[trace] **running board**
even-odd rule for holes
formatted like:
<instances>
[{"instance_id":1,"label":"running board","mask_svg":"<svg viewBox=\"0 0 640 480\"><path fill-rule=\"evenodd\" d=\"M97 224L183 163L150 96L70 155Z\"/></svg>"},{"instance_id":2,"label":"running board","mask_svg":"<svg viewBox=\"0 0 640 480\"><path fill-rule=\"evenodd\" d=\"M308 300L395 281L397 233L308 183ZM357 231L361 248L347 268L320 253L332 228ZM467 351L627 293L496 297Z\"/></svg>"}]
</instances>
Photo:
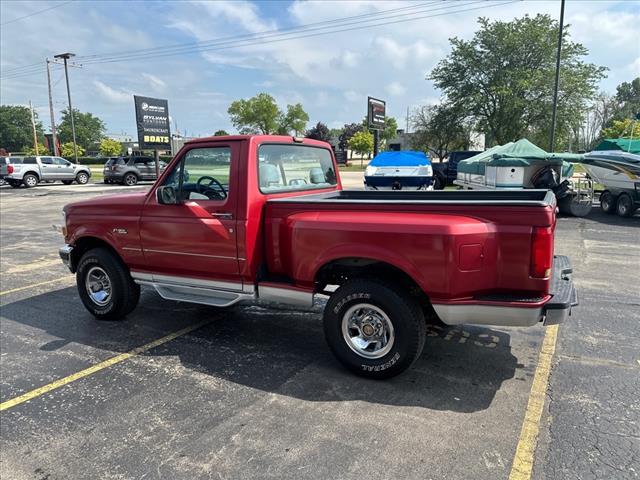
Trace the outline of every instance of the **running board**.
<instances>
[{"instance_id":1,"label":"running board","mask_svg":"<svg viewBox=\"0 0 640 480\"><path fill-rule=\"evenodd\" d=\"M242 300L254 300L254 295L236 292L232 292L195 287L177 285L161 284L151 284L162 298L170 300L201 304L218 307L226 307L234 304Z\"/></svg>"},{"instance_id":2,"label":"running board","mask_svg":"<svg viewBox=\"0 0 640 480\"><path fill-rule=\"evenodd\" d=\"M152 286L163 299L208 305L218 307L226 307L242 301L254 301L258 299L268 302L279 303L308 308L312 307L314 296L312 292L290 285L283 285L272 283L262 283L256 288L252 285L246 285L242 283L224 282L156 274L135 271L131 271L131 276L137 284Z\"/></svg>"},{"instance_id":3,"label":"running board","mask_svg":"<svg viewBox=\"0 0 640 480\"><path fill-rule=\"evenodd\" d=\"M221 282L147 273L132 271L131 274L135 282L139 284L152 286L163 299L201 304L217 307L226 307L244 300L252 301L256 299L255 289L251 286L244 287L242 283Z\"/></svg>"},{"instance_id":4,"label":"running board","mask_svg":"<svg viewBox=\"0 0 640 480\"><path fill-rule=\"evenodd\" d=\"M151 285L163 299L170 300L201 304L218 307L226 307L234 304L242 300L255 300L255 295L246 293L225 291L213 289L172 284L161 283L145 280L135 279L136 283L143 285Z\"/></svg>"}]
</instances>

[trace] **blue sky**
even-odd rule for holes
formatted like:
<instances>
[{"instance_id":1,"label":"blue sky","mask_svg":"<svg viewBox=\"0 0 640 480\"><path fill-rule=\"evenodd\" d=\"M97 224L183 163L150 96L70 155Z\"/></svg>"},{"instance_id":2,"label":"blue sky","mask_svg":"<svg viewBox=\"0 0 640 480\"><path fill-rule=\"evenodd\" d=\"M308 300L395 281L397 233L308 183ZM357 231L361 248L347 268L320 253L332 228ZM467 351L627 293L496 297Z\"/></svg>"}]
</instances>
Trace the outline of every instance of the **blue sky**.
<instances>
[{"instance_id":1,"label":"blue sky","mask_svg":"<svg viewBox=\"0 0 640 480\"><path fill-rule=\"evenodd\" d=\"M73 51L84 66L70 71L74 107L94 113L106 121L108 133L136 135L132 94L168 98L171 115L182 134L205 136L221 128L233 131L226 112L231 101L264 91L273 94L282 108L288 103L301 102L310 116L310 124L322 121L333 127L363 119L367 94L386 99L389 113L397 117L402 127L407 108L438 101L439 93L425 77L435 63L449 52L449 36L472 37L478 15L504 20L541 12L559 16L559 1L519 1L492 7L498 0L481 3L472 0L455 2L345 1L194 2L118 1L35 2L3 0L0 4L0 65L3 75L25 73L0 81L0 101L4 104L26 104L32 100L46 129L50 127L44 59L60 52ZM565 16L573 39L582 43L590 50L589 61L611 68L606 79L601 82L601 89L613 93L616 85L640 75L640 1L568 1ZM88 63L112 53L245 35L412 6L424 3L422 15L448 12L447 15L353 31L273 43L264 42L237 48L110 63ZM61 67L53 67L55 113L66 107L66 93ZM454 13L450 11L481 7L472 11ZM38 62L42 67L25 67ZM35 13L52 6L47 12Z\"/></svg>"}]
</instances>

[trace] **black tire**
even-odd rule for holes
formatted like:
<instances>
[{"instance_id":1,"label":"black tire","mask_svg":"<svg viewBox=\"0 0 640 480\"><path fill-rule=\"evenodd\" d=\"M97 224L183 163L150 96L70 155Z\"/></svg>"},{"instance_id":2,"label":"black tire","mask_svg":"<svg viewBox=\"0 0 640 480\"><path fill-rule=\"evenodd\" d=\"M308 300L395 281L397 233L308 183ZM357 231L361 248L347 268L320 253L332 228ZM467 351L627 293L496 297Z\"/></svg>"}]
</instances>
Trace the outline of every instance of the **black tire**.
<instances>
[{"instance_id":1,"label":"black tire","mask_svg":"<svg viewBox=\"0 0 640 480\"><path fill-rule=\"evenodd\" d=\"M600 196L600 202L601 208L605 213L610 214L614 214L616 211L616 199L611 192L605 190Z\"/></svg>"},{"instance_id":2,"label":"black tire","mask_svg":"<svg viewBox=\"0 0 640 480\"><path fill-rule=\"evenodd\" d=\"M381 281L354 279L341 286L330 298L325 308L323 317L325 337L333 353L344 366L361 376L376 379L390 378L401 373L410 367L420 356L426 339L426 325L421 307L416 299L400 289L395 288ZM394 334L393 342L387 342L388 352L382 347L378 353L383 354L377 358L368 358L355 351L353 345L346 337L351 335L351 331L348 327L351 310L355 309L356 316L360 307L365 321L371 317L375 320L383 317L369 315L365 312L375 312L371 306L386 316L392 325ZM347 332L343 334L343 320L345 324Z\"/></svg>"},{"instance_id":3,"label":"black tire","mask_svg":"<svg viewBox=\"0 0 640 480\"><path fill-rule=\"evenodd\" d=\"M134 282L129 272L120 259L110 251L105 248L96 248L86 252L79 261L76 276L76 281L79 295L86 309L98 319L103 320L121 320L137 306L140 295L140 286ZM101 275L103 272L106 276L109 286L109 295L102 303L91 297L89 293L90 287L93 295L101 290L94 289L87 280L88 275Z\"/></svg>"},{"instance_id":4,"label":"black tire","mask_svg":"<svg viewBox=\"0 0 640 480\"><path fill-rule=\"evenodd\" d=\"M62 180L62 183L65 185L69 185L73 183L73 180Z\"/></svg>"},{"instance_id":5,"label":"black tire","mask_svg":"<svg viewBox=\"0 0 640 480\"><path fill-rule=\"evenodd\" d=\"M39 183L39 179L37 175L32 173L28 173L23 176L23 184L24 184L26 188L30 188L34 187Z\"/></svg>"},{"instance_id":6,"label":"black tire","mask_svg":"<svg viewBox=\"0 0 640 480\"><path fill-rule=\"evenodd\" d=\"M618 197L616 204L616 213L621 217L631 217L634 213L636 209L634 205L633 199L626 193L621 193Z\"/></svg>"},{"instance_id":7,"label":"black tire","mask_svg":"<svg viewBox=\"0 0 640 480\"><path fill-rule=\"evenodd\" d=\"M445 178L441 174L437 173L434 176L434 190L442 190L445 188L446 184Z\"/></svg>"},{"instance_id":8,"label":"black tire","mask_svg":"<svg viewBox=\"0 0 640 480\"><path fill-rule=\"evenodd\" d=\"M130 186L134 186L138 183L138 178L136 174L132 173L128 173L124 175L122 183L125 185Z\"/></svg>"},{"instance_id":9,"label":"black tire","mask_svg":"<svg viewBox=\"0 0 640 480\"><path fill-rule=\"evenodd\" d=\"M88 183L89 181L89 176L90 175L85 172L81 171L76 175L76 179L75 180L79 185L83 185Z\"/></svg>"}]
</instances>

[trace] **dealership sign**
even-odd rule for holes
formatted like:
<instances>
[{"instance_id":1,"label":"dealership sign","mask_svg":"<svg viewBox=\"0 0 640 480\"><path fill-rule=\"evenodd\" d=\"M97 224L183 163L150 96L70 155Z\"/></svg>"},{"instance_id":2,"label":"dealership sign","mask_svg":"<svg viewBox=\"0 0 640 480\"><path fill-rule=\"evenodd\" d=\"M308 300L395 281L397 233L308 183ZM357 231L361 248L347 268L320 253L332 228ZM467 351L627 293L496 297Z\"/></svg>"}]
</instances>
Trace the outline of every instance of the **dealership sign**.
<instances>
[{"instance_id":1,"label":"dealership sign","mask_svg":"<svg viewBox=\"0 0 640 480\"><path fill-rule=\"evenodd\" d=\"M384 129L385 125L386 105L384 101L370 97L368 97L368 101L367 112L368 125L370 129Z\"/></svg>"},{"instance_id":2,"label":"dealership sign","mask_svg":"<svg viewBox=\"0 0 640 480\"><path fill-rule=\"evenodd\" d=\"M170 134L170 124L167 100L138 96L134 96L134 100L138 135L138 141L140 149L171 149Z\"/></svg>"}]
</instances>

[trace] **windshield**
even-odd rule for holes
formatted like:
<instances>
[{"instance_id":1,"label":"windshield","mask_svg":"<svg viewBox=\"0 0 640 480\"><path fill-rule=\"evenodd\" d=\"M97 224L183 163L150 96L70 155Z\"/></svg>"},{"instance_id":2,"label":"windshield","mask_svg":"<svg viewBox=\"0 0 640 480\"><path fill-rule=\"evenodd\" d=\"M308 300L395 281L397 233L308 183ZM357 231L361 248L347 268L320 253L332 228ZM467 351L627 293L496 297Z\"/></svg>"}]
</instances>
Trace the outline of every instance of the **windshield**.
<instances>
[{"instance_id":1,"label":"windshield","mask_svg":"<svg viewBox=\"0 0 640 480\"><path fill-rule=\"evenodd\" d=\"M258 174L260 191L264 193L325 188L336 185L337 180L331 155L329 149L301 145L285 144L267 144L259 146L258 159L259 170Z\"/></svg>"}]
</instances>

